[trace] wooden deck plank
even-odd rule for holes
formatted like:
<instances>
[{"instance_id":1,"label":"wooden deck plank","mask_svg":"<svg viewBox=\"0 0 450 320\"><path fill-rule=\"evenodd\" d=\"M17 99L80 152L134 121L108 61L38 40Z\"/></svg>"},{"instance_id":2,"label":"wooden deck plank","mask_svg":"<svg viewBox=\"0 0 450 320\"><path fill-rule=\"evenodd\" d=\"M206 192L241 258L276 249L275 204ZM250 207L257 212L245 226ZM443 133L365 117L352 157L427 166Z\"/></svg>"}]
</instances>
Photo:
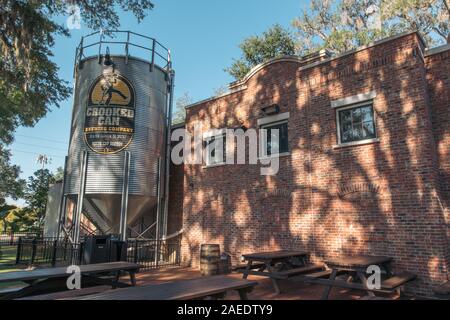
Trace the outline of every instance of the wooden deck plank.
<instances>
[{"instance_id":1,"label":"wooden deck plank","mask_svg":"<svg viewBox=\"0 0 450 320\"><path fill-rule=\"evenodd\" d=\"M157 285L150 285L121 289L112 290L102 293L93 295L74 298L67 298L72 300L185 300L202 298L208 296L220 294L226 291L244 289L249 289L257 285L258 282L226 276L214 276L188 280L170 282Z\"/></svg>"},{"instance_id":2,"label":"wooden deck plank","mask_svg":"<svg viewBox=\"0 0 450 320\"><path fill-rule=\"evenodd\" d=\"M70 276L67 272L67 267L60 267L56 268L47 268L37 269L29 271L18 271L3 273L0 274L0 283L8 282L23 281L31 281L41 279L60 278ZM124 262L111 262L109 263L105 263L84 265L80 265L80 270L82 274L90 274L111 272L118 271L122 271L139 270L139 265L134 263Z\"/></svg>"},{"instance_id":3,"label":"wooden deck plank","mask_svg":"<svg viewBox=\"0 0 450 320\"><path fill-rule=\"evenodd\" d=\"M450 281L447 282L434 288L434 293L438 295L450 295Z\"/></svg>"},{"instance_id":4,"label":"wooden deck plank","mask_svg":"<svg viewBox=\"0 0 450 320\"><path fill-rule=\"evenodd\" d=\"M111 286L97 286L93 287L90 287L77 290L68 290L60 292L39 295L28 297L17 299L18 300L54 300L70 298L96 294L110 290Z\"/></svg>"}]
</instances>

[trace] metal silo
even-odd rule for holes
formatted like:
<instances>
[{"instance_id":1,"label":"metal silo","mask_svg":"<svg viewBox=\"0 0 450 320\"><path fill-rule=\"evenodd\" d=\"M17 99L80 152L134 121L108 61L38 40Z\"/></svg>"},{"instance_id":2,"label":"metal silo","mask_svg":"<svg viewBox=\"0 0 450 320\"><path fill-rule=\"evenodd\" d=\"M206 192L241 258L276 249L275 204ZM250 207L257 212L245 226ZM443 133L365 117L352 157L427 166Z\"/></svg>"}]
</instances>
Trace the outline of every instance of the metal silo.
<instances>
[{"instance_id":1,"label":"metal silo","mask_svg":"<svg viewBox=\"0 0 450 320\"><path fill-rule=\"evenodd\" d=\"M170 51L154 39L127 31L99 32L83 37L77 49L74 74L75 84L70 144L66 163L64 185L64 198L61 212L62 230L77 243L80 236L80 228L91 228L97 234L121 234L123 239L133 232L138 235L144 229L154 229L159 237L162 233L161 228L167 215L165 208L168 171L166 153L168 149L167 137L170 130L171 106L171 93L173 86L173 72L171 68ZM146 222L139 230L133 229L139 219Z\"/></svg>"}]
</instances>

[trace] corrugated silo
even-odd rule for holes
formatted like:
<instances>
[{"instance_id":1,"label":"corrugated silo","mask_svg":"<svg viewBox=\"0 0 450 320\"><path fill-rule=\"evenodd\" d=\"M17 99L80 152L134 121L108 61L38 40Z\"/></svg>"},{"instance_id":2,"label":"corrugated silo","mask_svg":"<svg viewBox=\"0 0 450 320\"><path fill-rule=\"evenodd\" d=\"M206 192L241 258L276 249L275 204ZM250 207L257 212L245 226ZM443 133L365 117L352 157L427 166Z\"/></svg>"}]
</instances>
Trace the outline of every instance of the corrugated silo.
<instances>
[{"instance_id":1,"label":"corrugated silo","mask_svg":"<svg viewBox=\"0 0 450 320\"><path fill-rule=\"evenodd\" d=\"M115 32L128 38L122 42L114 38L107 42L105 33L95 33L83 38L78 48L75 67L75 83L74 100L69 151L66 163L64 190L65 201L63 215L66 224L73 224L73 238L80 238L75 229L83 223L82 216L90 222L97 233L127 233L123 223L129 228L135 225L139 219L147 219L146 227L157 222L157 211L161 214L159 224L163 216L166 175L166 137L170 124L170 97L173 80L169 51L154 39L141 36L131 32ZM136 56L131 53L132 49L142 50L145 55ZM89 39L100 37L100 41L88 43ZM133 42L131 38L139 39L145 43ZM88 51L96 52L92 55L87 54ZM116 54L121 51L125 54Z\"/></svg>"}]
</instances>

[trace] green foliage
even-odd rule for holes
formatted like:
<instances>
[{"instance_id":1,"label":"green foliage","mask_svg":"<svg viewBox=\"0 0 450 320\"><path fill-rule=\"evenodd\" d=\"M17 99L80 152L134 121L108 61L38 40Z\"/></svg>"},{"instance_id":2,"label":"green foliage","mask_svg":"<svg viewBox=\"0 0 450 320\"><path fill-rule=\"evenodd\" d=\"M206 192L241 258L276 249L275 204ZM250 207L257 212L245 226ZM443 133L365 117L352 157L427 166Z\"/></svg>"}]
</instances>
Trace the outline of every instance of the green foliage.
<instances>
[{"instance_id":1,"label":"green foliage","mask_svg":"<svg viewBox=\"0 0 450 320\"><path fill-rule=\"evenodd\" d=\"M1 224L0 229L1 231L6 232L7 230L7 219L11 212L17 208L16 206L4 204L0 204L0 220Z\"/></svg>"},{"instance_id":2,"label":"green foliage","mask_svg":"<svg viewBox=\"0 0 450 320\"><path fill-rule=\"evenodd\" d=\"M32 126L48 112L52 106L59 107L60 102L68 98L72 92L68 83L58 77L58 67L51 59L53 55L52 48L57 35L69 36L68 29L54 21L56 17L66 15L69 2L61 0L52 1L22 0L2 0L0 10L0 142L8 143L12 142L14 130L19 126ZM118 7L132 12L140 22L154 5L148 0L111 0L106 2L94 0L84 0L75 2L80 8L83 23L88 27L94 29L117 29L119 24Z\"/></svg>"},{"instance_id":3,"label":"green foliage","mask_svg":"<svg viewBox=\"0 0 450 320\"><path fill-rule=\"evenodd\" d=\"M48 169L41 169L36 171L33 176L29 177L22 197L26 200L26 206L22 208L7 205L5 201L0 199L0 227L5 231L11 231L16 232L20 231L35 232L42 230L44 220L47 206L48 196L50 185L56 182L60 178L63 173L63 169L59 167L55 173L50 172Z\"/></svg>"},{"instance_id":4,"label":"green foliage","mask_svg":"<svg viewBox=\"0 0 450 320\"><path fill-rule=\"evenodd\" d=\"M53 180L56 182L61 182L63 180L64 176L64 169L63 167L59 167L55 170L57 171L53 174Z\"/></svg>"},{"instance_id":5,"label":"green foliage","mask_svg":"<svg viewBox=\"0 0 450 320\"><path fill-rule=\"evenodd\" d=\"M224 70L237 79L242 79L253 67L270 59L286 55L291 55L295 54L295 44L294 39L290 32L279 25L276 24L260 36L252 36L244 40L239 46L242 51L243 56L239 59L235 60L231 67Z\"/></svg>"},{"instance_id":6,"label":"green foliage","mask_svg":"<svg viewBox=\"0 0 450 320\"><path fill-rule=\"evenodd\" d=\"M185 116L186 112L185 111L185 107L193 103L193 100L187 91L182 96L177 99L175 105L175 109L173 113L172 120L172 124L179 124L184 122L185 120Z\"/></svg>"},{"instance_id":7,"label":"green foliage","mask_svg":"<svg viewBox=\"0 0 450 320\"><path fill-rule=\"evenodd\" d=\"M55 181L53 174L47 169L40 169L35 172L33 176L29 177L26 189L24 198L26 201L27 206L25 212L23 212L23 216L31 219L36 221L38 225L42 225L44 220L47 205L48 195L50 184L53 184Z\"/></svg>"},{"instance_id":8,"label":"green foliage","mask_svg":"<svg viewBox=\"0 0 450 320\"><path fill-rule=\"evenodd\" d=\"M1 176L0 185L0 205L3 205L5 202L5 198L10 197L14 199L20 198L23 194L23 190L25 185L25 180L19 179L20 169L19 167L10 163L10 152L7 150L0 143L0 178Z\"/></svg>"},{"instance_id":9,"label":"green foliage","mask_svg":"<svg viewBox=\"0 0 450 320\"><path fill-rule=\"evenodd\" d=\"M8 217L6 221L7 231L12 232L40 232L42 229L42 223L38 216L36 212L27 207L19 208L11 212Z\"/></svg>"},{"instance_id":10,"label":"green foliage","mask_svg":"<svg viewBox=\"0 0 450 320\"><path fill-rule=\"evenodd\" d=\"M292 24L296 31L295 40L288 31L277 25L265 32L260 36L255 36L245 39L240 45L242 52L242 57L234 61L231 67L224 69L237 80L241 79L256 65L282 55L306 55L324 48L333 53L341 53L386 37L403 32L418 30L427 41L429 46L450 42L450 0L311 0L309 8L302 11L299 17L294 20Z\"/></svg>"},{"instance_id":11,"label":"green foliage","mask_svg":"<svg viewBox=\"0 0 450 320\"><path fill-rule=\"evenodd\" d=\"M309 10L303 10L300 16L292 22L297 31L297 50L301 56L324 48L334 53L341 53L385 37L407 31L420 31L430 45L445 42L449 32L449 0L342 0L338 1L326 0L311 0Z\"/></svg>"}]
</instances>

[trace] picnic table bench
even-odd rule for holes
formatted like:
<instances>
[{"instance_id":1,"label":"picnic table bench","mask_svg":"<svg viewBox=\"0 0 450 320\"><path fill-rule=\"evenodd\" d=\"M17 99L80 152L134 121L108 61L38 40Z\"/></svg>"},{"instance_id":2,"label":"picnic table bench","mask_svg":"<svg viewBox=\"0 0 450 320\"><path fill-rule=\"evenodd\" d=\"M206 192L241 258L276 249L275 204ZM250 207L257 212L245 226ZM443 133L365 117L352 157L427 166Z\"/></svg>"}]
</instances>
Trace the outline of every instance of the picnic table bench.
<instances>
[{"instance_id":1,"label":"picnic table bench","mask_svg":"<svg viewBox=\"0 0 450 320\"><path fill-rule=\"evenodd\" d=\"M350 256L327 260L324 262L329 268L328 270L314 274L315 273L296 277L296 280L312 283L326 285L321 299L327 300L332 287L339 287L353 289L366 290L369 297L374 297L376 292L392 292L396 290L401 294L401 289L403 285L410 281L414 280L416 276L407 272L403 272L395 275L391 272L390 265L393 258L381 256ZM386 278L380 282L380 289L374 289L368 288L367 284L366 269L372 265L379 266L382 273ZM336 279L339 274L348 274L349 278L345 281ZM351 282L350 280L354 280L359 279L360 283Z\"/></svg>"},{"instance_id":2,"label":"picnic table bench","mask_svg":"<svg viewBox=\"0 0 450 320\"><path fill-rule=\"evenodd\" d=\"M194 300L203 299L209 297L213 299L223 299L228 291L237 291L242 300L247 300L247 293L251 291L258 282L241 279L228 276L220 275L219 276L205 277L188 280L176 281L155 285L148 285L121 289L111 290L102 293L66 299L71 300Z\"/></svg>"},{"instance_id":3,"label":"picnic table bench","mask_svg":"<svg viewBox=\"0 0 450 320\"><path fill-rule=\"evenodd\" d=\"M244 254L243 258L247 261L247 265L245 269L238 270L243 273L243 278L246 279L250 275L264 276L271 279L276 294L280 294L280 286L279 288L278 280L288 279L292 277L317 271L322 271L325 267L322 265L312 265L308 264L307 260L309 253L302 251L296 251L280 250L282 251L262 252L258 253Z\"/></svg>"},{"instance_id":4,"label":"picnic table bench","mask_svg":"<svg viewBox=\"0 0 450 320\"><path fill-rule=\"evenodd\" d=\"M27 286L16 291L7 293L1 296L0 299L5 300L14 299L44 292L51 292L67 290L66 280L71 274L67 272L67 267L59 267L57 268L44 268L27 271L19 271L3 273L0 274L0 283L17 282L25 282ZM82 278L82 287L85 284L92 285L90 284L110 285L112 288L129 286L118 281L122 272L127 272L130 276L130 281L132 286L136 285L135 275L139 270L139 265L134 263L124 262L111 262L109 263L104 263L84 265L79 266Z\"/></svg>"},{"instance_id":5,"label":"picnic table bench","mask_svg":"<svg viewBox=\"0 0 450 320\"><path fill-rule=\"evenodd\" d=\"M447 281L447 282L436 287L433 290L435 294L436 298L443 299L447 300L450 299L450 281Z\"/></svg>"}]
</instances>

